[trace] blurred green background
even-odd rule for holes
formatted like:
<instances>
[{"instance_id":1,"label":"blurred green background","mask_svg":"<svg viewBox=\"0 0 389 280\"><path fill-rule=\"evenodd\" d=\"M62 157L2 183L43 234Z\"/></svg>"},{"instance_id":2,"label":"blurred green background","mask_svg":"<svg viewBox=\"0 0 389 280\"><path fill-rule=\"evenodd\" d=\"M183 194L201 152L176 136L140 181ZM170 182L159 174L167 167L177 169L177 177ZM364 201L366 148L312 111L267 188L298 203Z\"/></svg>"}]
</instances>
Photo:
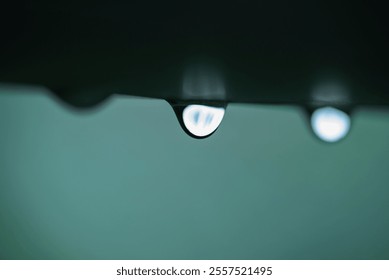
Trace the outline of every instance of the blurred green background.
<instances>
[{"instance_id":1,"label":"blurred green background","mask_svg":"<svg viewBox=\"0 0 389 280\"><path fill-rule=\"evenodd\" d=\"M75 111L55 100L44 90L1 88L0 96L0 259L389 259L389 112L369 109L358 109L353 116L353 126L349 137L337 144L325 144L314 138L302 113L295 107L233 104L229 106L223 123L214 135L204 140L192 139L182 131L171 108L166 101L115 96L94 111Z\"/></svg>"}]
</instances>

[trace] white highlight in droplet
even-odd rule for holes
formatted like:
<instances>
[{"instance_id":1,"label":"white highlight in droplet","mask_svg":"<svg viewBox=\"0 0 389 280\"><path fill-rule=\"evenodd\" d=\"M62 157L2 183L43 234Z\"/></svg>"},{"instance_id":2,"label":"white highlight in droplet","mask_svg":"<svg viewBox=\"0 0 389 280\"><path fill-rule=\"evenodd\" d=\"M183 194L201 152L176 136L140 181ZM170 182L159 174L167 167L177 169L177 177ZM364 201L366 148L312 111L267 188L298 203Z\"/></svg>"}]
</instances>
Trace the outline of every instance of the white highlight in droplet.
<instances>
[{"instance_id":1,"label":"white highlight in droplet","mask_svg":"<svg viewBox=\"0 0 389 280\"><path fill-rule=\"evenodd\" d=\"M209 135L217 129L221 122L224 116L225 112L225 108L216 107L201 105L188 105L183 111L183 121L185 125L189 132L196 136L200 137L204 137Z\"/></svg>"},{"instance_id":2,"label":"white highlight in droplet","mask_svg":"<svg viewBox=\"0 0 389 280\"><path fill-rule=\"evenodd\" d=\"M336 109L332 107L323 107L315 110L311 117L311 122L312 128L315 134L322 140L328 142L335 142L340 140L346 136L349 131L350 127L350 118L347 114L340 110Z\"/></svg>"}]
</instances>

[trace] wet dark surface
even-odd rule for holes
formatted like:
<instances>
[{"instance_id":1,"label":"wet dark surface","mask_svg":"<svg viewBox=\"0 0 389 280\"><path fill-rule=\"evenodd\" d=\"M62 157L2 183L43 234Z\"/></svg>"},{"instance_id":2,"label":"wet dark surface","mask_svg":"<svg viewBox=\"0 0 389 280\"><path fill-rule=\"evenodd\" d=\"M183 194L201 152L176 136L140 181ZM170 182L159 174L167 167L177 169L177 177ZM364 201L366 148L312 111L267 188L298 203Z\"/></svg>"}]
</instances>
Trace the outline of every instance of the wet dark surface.
<instances>
[{"instance_id":1,"label":"wet dark surface","mask_svg":"<svg viewBox=\"0 0 389 280\"><path fill-rule=\"evenodd\" d=\"M46 86L66 101L78 107L94 106L112 93L150 97L179 101L212 101L258 103L277 103L296 104L309 107L327 105L353 107L357 105L389 105L388 65L389 61L388 21L384 4L356 1L265 1L231 3L227 1L130 1L116 4L106 1L61 2L35 1L22 4L7 4L2 9L4 14L1 18L0 82L31 84ZM188 69L199 63L216 70L222 78L226 95L220 96L216 91L189 97L184 93L183 85ZM343 88L334 91L330 87Z\"/></svg>"}]
</instances>

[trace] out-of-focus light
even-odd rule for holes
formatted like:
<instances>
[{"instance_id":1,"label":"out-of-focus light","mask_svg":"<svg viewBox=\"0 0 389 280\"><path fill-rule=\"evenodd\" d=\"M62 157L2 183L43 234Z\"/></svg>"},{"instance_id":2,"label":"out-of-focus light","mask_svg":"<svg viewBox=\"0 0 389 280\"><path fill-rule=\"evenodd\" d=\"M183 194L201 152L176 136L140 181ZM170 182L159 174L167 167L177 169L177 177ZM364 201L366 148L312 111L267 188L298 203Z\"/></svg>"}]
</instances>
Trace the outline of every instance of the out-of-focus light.
<instances>
[{"instance_id":1,"label":"out-of-focus light","mask_svg":"<svg viewBox=\"0 0 389 280\"><path fill-rule=\"evenodd\" d=\"M214 107L210 106L200 105L188 105L183 111L183 121L185 126L189 132L195 136L200 137L205 137L213 133L217 129L221 122L224 116L225 112L225 108Z\"/></svg>"},{"instance_id":2,"label":"out-of-focus light","mask_svg":"<svg viewBox=\"0 0 389 280\"><path fill-rule=\"evenodd\" d=\"M350 119L349 115L342 111L331 107L324 107L314 111L311 117L311 122L312 128L315 134L322 140L328 142L336 142L340 140L346 136L349 131L350 127Z\"/></svg>"}]
</instances>

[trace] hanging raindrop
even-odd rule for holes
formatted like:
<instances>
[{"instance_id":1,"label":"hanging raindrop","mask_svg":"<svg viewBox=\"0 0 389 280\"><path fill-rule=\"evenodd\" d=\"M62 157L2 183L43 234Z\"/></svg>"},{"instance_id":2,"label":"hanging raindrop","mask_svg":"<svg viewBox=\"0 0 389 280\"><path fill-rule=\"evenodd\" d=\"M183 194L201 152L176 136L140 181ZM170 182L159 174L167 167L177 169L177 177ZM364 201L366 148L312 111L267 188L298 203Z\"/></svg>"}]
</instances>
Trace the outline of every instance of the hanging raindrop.
<instances>
[{"instance_id":1,"label":"hanging raindrop","mask_svg":"<svg viewBox=\"0 0 389 280\"><path fill-rule=\"evenodd\" d=\"M349 132L351 123L350 118L348 114L338 109L331 107L324 107L315 110L311 116L311 126L313 131L318 138L326 142L336 142L344 138Z\"/></svg>"},{"instance_id":2,"label":"hanging raindrop","mask_svg":"<svg viewBox=\"0 0 389 280\"><path fill-rule=\"evenodd\" d=\"M98 105L103 103L111 95L106 93L106 91L102 90L93 90L91 89L87 90L58 90L54 91L55 95L62 101L71 106L75 108L84 109L92 108Z\"/></svg>"},{"instance_id":3,"label":"hanging raindrop","mask_svg":"<svg viewBox=\"0 0 389 280\"><path fill-rule=\"evenodd\" d=\"M171 104L175 112L179 122L184 131L191 137L200 139L205 138L213 134L217 129L222 121L225 113L226 107L225 105L221 105L215 106L215 105L189 104L184 105L180 104Z\"/></svg>"}]
</instances>

